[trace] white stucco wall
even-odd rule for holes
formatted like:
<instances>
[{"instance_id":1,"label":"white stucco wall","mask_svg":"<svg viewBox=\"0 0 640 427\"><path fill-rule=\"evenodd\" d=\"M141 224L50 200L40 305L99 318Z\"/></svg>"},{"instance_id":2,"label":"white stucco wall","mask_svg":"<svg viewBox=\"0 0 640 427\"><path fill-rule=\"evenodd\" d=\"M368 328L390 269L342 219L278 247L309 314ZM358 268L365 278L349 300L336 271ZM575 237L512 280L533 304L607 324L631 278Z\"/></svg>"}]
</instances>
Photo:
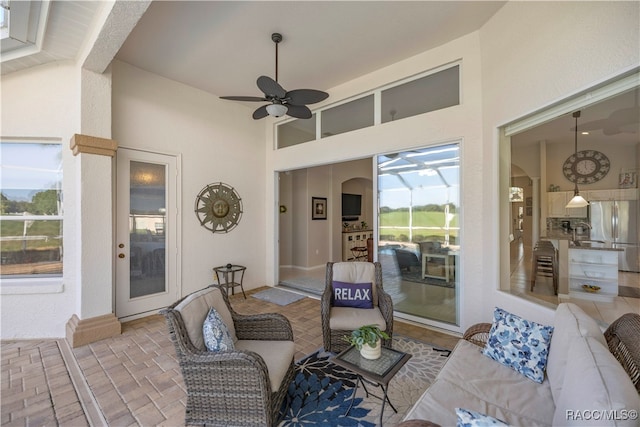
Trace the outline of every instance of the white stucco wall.
<instances>
[{"instance_id":1,"label":"white stucco wall","mask_svg":"<svg viewBox=\"0 0 640 427\"><path fill-rule=\"evenodd\" d=\"M122 147L145 149L162 153L180 153L182 157L181 256L182 262L181 295L203 288L212 283L212 267L229 263L240 264L247 267L243 283L246 290L264 285L264 257L259 255L265 243L265 197L264 193L263 124L252 119L246 108L236 103L221 100L213 95L144 71L123 62L115 61L113 65L113 137ZM212 233L200 225L193 210L195 198L204 186L215 182L223 182L235 188L241 197L244 211L239 225L227 234Z\"/></svg>"},{"instance_id":2,"label":"white stucco wall","mask_svg":"<svg viewBox=\"0 0 640 427\"><path fill-rule=\"evenodd\" d=\"M276 171L307 167L369 157L377 153L392 152L450 141L462 140L462 199L463 207L470 207L474 215L465 215L464 208L462 214L462 228L464 232L464 251L471 251L474 256L462 256L462 279L465 284L465 299L478 300L481 295L481 284L476 281L466 284L464 277L480 277L482 273L482 241L477 238L481 233L477 226L482 220L482 213L472 207L481 204L481 195L473 191L483 180L481 133L481 114L480 60L479 36L475 33L365 76L329 91L330 95L329 101L335 102L412 75L462 59L461 70L461 84L462 88L461 105L430 113L330 137L276 151L267 148L267 176ZM275 238L267 234L267 284L275 283L274 259ZM339 229L341 222L340 216L332 215L333 229ZM273 147L272 132L267 131L268 147ZM268 200L273 198L273 188L266 188ZM269 212L271 216L267 221L273 221L273 213Z\"/></svg>"},{"instance_id":3,"label":"white stucco wall","mask_svg":"<svg viewBox=\"0 0 640 427\"><path fill-rule=\"evenodd\" d=\"M112 135L122 146L182 154L182 270L181 291L183 295L211 283L211 267L229 262L247 265L246 288L275 284L277 261L277 205L274 172L309 167L457 140L461 140L462 178L461 330L472 323L488 320L495 304L540 322L550 323L552 311L497 290L499 281L498 154L497 127L639 65L639 2L509 2L479 31L329 90L328 104L448 63L461 60L461 105L273 152L273 119L253 121L247 108L121 63L113 64L113 114ZM2 136L59 137L67 148L70 136L80 130L80 71L71 64L56 63L2 76ZM2 338L64 336L64 328L78 298L77 255L72 246L65 249L64 291L53 295L2 295ZM193 199L204 185L221 180L235 187L243 199L244 213L240 225L229 234L212 234L199 225L193 212ZM76 178L75 161L69 150L64 149L65 240L74 238L74 203L77 195L69 185Z\"/></svg>"},{"instance_id":4,"label":"white stucco wall","mask_svg":"<svg viewBox=\"0 0 640 427\"><path fill-rule=\"evenodd\" d=\"M267 128L267 176L277 171L335 162L457 139L462 139L462 261L461 330L476 322L489 320L494 306L498 305L540 322L552 323L552 311L522 299L498 291L500 247L496 242L499 235L498 200L498 127L519 117L609 78L638 64L638 30L638 3L544 2L511 2L501 9L480 31L372 73L332 89L327 103L337 101L414 74L461 59L461 105L427 114L331 137L273 152L273 131ZM267 236L266 258L268 284L273 284L275 238ZM267 186L267 199L273 200L273 190ZM273 224L273 214L268 212L267 224Z\"/></svg>"},{"instance_id":5,"label":"white stucco wall","mask_svg":"<svg viewBox=\"0 0 640 427\"><path fill-rule=\"evenodd\" d=\"M75 235L76 217L75 210L76 196L74 190L77 160L69 148L70 137L80 129L80 70L74 64L65 62L40 66L23 71L2 76L1 108L1 136L6 137L33 137L56 138L62 140L63 168L64 220L63 224L64 258L64 274L61 292L51 293L40 291L42 281L34 280L28 285L12 286L10 294L6 293L6 282L2 283L1 308L1 339L61 337L65 335L65 325L75 310L78 292L76 236Z\"/></svg>"},{"instance_id":6,"label":"white stucco wall","mask_svg":"<svg viewBox=\"0 0 640 427\"><path fill-rule=\"evenodd\" d=\"M487 254L485 267L481 273L484 299L480 314L486 320L496 304L536 321L550 323L551 311L517 297L497 291L499 281L498 264L500 257L496 243L499 235L498 210L498 147L497 128L526 114L536 111L611 78L640 64L640 2L509 2L480 30L482 50L482 80L483 160L486 177L477 189L485 197L476 207L486 213L487 221L481 224L482 234L480 238L486 243L483 249ZM501 245L507 249L509 243L502 240ZM501 259L508 262L508 255Z\"/></svg>"}]
</instances>

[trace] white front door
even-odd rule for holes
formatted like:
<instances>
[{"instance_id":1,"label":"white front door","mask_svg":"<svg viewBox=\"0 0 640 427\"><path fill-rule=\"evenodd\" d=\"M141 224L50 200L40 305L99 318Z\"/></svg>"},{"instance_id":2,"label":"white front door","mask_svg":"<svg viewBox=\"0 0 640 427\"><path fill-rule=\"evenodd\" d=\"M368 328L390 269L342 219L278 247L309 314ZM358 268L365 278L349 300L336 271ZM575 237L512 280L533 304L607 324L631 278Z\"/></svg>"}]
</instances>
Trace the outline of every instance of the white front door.
<instances>
[{"instance_id":1,"label":"white front door","mask_svg":"<svg viewBox=\"0 0 640 427\"><path fill-rule=\"evenodd\" d=\"M175 156L121 148L117 151L116 276L116 317L123 318L154 312L173 303L178 297L178 223L178 160Z\"/></svg>"}]
</instances>

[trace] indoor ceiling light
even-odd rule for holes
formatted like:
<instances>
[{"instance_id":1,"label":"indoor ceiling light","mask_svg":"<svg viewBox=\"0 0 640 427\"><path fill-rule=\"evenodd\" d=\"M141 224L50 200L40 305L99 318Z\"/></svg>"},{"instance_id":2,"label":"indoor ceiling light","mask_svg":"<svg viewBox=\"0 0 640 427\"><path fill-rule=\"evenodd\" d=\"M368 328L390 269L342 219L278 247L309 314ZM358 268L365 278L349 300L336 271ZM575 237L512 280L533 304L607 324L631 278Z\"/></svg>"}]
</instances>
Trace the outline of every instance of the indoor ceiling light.
<instances>
[{"instance_id":1,"label":"indoor ceiling light","mask_svg":"<svg viewBox=\"0 0 640 427\"><path fill-rule=\"evenodd\" d=\"M588 206L588 202L580 195L577 183L577 177L574 178L574 195L572 199L568 203L565 208L580 208ZM573 117L575 118L575 129L574 134L575 146L574 150L575 150L574 156L575 155L577 159L577 146L578 124L577 123L581 113L578 111L573 113Z\"/></svg>"},{"instance_id":2,"label":"indoor ceiling light","mask_svg":"<svg viewBox=\"0 0 640 427\"><path fill-rule=\"evenodd\" d=\"M281 104L270 104L265 107L268 113L268 114L274 117L280 117L284 115L288 111L287 107Z\"/></svg>"}]
</instances>

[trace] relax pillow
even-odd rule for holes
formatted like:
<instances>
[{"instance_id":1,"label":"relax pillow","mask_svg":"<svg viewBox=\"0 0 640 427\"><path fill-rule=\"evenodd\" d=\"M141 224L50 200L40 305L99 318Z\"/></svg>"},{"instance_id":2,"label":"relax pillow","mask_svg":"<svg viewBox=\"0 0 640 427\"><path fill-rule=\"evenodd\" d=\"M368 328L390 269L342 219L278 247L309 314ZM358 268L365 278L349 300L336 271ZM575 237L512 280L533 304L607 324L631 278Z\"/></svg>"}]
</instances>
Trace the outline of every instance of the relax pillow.
<instances>
[{"instance_id":1,"label":"relax pillow","mask_svg":"<svg viewBox=\"0 0 640 427\"><path fill-rule=\"evenodd\" d=\"M347 307L369 309L373 308L372 289L372 283L348 283L337 281L333 281L332 285L334 301L333 306L336 307Z\"/></svg>"},{"instance_id":2,"label":"relax pillow","mask_svg":"<svg viewBox=\"0 0 640 427\"><path fill-rule=\"evenodd\" d=\"M208 313L203 324L203 338L206 348L210 351L227 351L234 350L234 343L228 328L215 308L211 308Z\"/></svg>"},{"instance_id":3,"label":"relax pillow","mask_svg":"<svg viewBox=\"0 0 640 427\"><path fill-rule=\"evenodd\" d=\"M487 427L491 426L508 427L508 424L498 419L478 412L460 408L455 408L457 419L456 427Z\"/></svg>"},{"instance_id":4,"label":"relax pillow","mask_svg":"<svg viewBox=\"0 0 640 427\"><path fill-rule=\"evenodd\" d=\"M544 379L544 371L547 363L550 343L553 330L553 326L545 326L525 319L496 307L494 311L494 320L489 333L489 338L482 352L487 356L506 366L510 367L530 379L538 383L542 383Z\"/></svg>"}]
</instances>

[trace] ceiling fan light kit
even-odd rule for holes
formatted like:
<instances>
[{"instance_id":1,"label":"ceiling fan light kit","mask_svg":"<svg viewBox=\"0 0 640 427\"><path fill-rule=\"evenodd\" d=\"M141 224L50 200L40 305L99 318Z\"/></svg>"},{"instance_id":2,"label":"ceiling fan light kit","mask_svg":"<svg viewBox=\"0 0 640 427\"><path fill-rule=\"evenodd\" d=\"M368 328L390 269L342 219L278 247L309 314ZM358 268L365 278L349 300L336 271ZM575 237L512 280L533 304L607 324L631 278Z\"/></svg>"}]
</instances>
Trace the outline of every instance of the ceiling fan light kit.
<instances>
[{"instance_id":1,"label":"ceiling fan light kit","mask_svg":"<svg viewBox=\"0 0 640 427\"><path fill-rule=\"evenodd\" d=\"M275 80L267 76L260 76L257 80L257 86L264 93L264 97L242 96L224 96L220 99L253 102L270 102L270 104L264 105L255 110L252 117L257 120L267 116L280 117L286 114L292 117L302 119L308 119L312 117L311 110L305 105L320 102L328 98L328 94L319 90L309 89L299 89L291 91L287 91L277 82L278 78L278 45L282 40L282 35L278 33L273 33L271 37L275 45Z\"/></svg>"}]
</instances>

